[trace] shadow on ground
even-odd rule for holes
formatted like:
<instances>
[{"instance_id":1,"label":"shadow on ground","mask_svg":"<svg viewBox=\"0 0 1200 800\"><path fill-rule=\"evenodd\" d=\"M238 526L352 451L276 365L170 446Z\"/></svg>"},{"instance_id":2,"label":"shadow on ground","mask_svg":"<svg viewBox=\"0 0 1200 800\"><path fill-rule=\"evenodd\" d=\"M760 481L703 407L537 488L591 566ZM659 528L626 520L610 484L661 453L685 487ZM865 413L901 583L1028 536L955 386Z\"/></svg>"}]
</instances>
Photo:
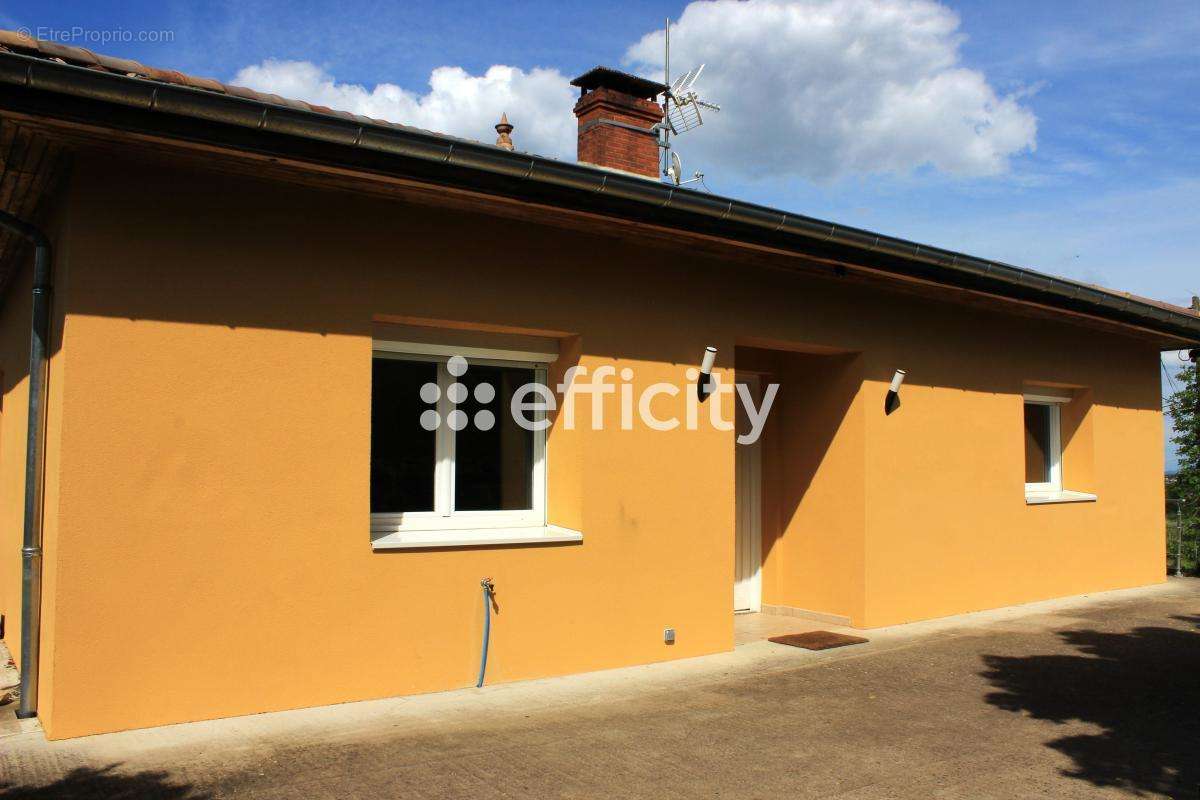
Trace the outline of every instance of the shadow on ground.
<instances>
[{"instance_id":1,"label":"shadow on ground","mask_svg":"<svg viewBox=\"0 0 1200 800\"><path fill-rule=\"evenodd\" d=\"M987 669L982 675L1000 690L987 695L988 702L1002 709L1061 724L1076 722L1089 723L1100 729L1094 734L1071 734L1047 741L1046 745L1068 756L1075 765L1062 773L1097 786L1166 794L1173 797L1194 796L1200 783L1200 631L1200 616L1171 617L1189 627L1139 627L1120 634L1081 629L1058 632L1064 643L1075 648L1080 655L983 656Z\"/></svg>"},{"instance_id":2,"label":"shadow on ground","mask_svg":"<svg viewBox=\"0 0 1200 800\"><path fill-rule=\"evenodd\" d=\"M146 771L128 774L117 773L115 764L100 768L77 768L55 782L39 786L21 787L0 783L0 800L186 800L209 800L211 795L194 790L190 785L172 782L166 772Z\"/></svg>"}]
</instances>

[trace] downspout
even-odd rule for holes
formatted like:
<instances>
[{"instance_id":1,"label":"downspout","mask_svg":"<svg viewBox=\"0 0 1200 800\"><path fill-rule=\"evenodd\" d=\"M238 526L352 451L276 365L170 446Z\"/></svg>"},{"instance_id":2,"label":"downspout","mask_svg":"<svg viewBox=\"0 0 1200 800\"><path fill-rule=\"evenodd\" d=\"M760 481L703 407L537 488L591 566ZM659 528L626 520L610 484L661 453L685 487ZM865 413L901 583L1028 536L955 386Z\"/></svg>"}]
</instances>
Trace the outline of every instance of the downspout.
<instances>
[{"instance_id":1,"label":"downspout","mask_svg":"<svg viewBox=\"0 0 1200 800\"><path fill-rule=\"evenodd\" d=\"M47 361L52 283L50 241L41 230L5 212L0 211L0 226L30 241L34 246L29 389L22 559L23 568L20 697L17 718L36 717L40 653L45 423L46 403Z\"/></svg>"}]
</instances>

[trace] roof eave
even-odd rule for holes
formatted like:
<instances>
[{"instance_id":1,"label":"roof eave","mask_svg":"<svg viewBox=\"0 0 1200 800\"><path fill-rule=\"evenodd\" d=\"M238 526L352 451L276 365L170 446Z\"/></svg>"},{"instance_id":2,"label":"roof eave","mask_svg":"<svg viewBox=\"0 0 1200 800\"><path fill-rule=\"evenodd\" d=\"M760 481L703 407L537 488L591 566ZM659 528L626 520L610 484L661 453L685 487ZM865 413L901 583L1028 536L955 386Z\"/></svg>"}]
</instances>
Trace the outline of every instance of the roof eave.
<instances>
[{"instance_id":1,"label":"roof eave","mask_svg":"<svg viewBox=\"0 0 1200 800\"><path fill-rule=\"evenodd\" d=\"M497 191L483 179L503 178L505 194L549 192L592 210L599 199L616 217L666 219L680 227L717 231L733 240L764 237L808 255L815 248L845 249L884 268L957 286L1131 324L1186 342L1200 342L1200 316L1107 291L1075 281L762 206L570 163L403 127L279 105L196 88L119 75L13 53L0 53L0 85L96 103L139 112L142 118L199 120L213 133L225 126L331 146L364 151L397 160L396 165L420 164L422 181L477 184L480 191Z\"/></svg>"}]
</instances>

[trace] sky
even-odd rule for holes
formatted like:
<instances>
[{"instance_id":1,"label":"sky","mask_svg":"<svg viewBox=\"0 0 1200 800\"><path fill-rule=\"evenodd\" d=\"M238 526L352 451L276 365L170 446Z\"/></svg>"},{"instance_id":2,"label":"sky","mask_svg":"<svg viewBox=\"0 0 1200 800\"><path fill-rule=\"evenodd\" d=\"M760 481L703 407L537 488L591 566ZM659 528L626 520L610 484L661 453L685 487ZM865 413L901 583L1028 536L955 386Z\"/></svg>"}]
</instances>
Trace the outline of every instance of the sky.
<instances>
[{"instance_id":1,"label":"sky","mask_svg":"<svg viewBox=\"0 0 1200 800\"><path fill-rule=\"evenodd\" d=\"M672 71L706 63L697 88L723 110L676 141L686 172L702 171L711 191L1185 305L1200 289L1200 2L1170 0L1004 0L704 0L697 2L538 0L493 3L435 0L385 3L68 1L0 3L0 26L103 52L448 133L490 141L500 111L508 112L518 149L563 158L574 156L573 77L598 64L661 77L664 19L672 19ZM1180 359L1165 353L1167 372L1178 371Z\"/></svg>"}]
</instances>

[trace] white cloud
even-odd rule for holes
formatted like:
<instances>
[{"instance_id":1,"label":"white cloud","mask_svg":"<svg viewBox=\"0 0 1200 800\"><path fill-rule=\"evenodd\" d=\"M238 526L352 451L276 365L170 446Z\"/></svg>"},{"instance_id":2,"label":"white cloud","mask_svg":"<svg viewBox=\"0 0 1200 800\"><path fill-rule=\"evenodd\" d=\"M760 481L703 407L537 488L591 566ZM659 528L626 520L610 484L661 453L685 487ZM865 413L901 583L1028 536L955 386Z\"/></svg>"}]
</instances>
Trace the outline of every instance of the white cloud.
<instances>
[{"instance_id":1,"label":"white cloud","mask_svg":"<svg viewBox=\"0 0 1200 800\"><path fill-rule=\"evenodd\" d=\"M504 111L515 128L514 141L519 149L562 158L574 158L576 123L571 111L577 93L569 84L569 80L556 70L542 69L525 70L501 65L492 66L481 76L470 75L460 67L439 67L431 73L428 92L420 95L390 83L380 83L370 90L361 85L337 82L333 76L311 62L270 60L241 69L233 79L233 84L376 118L461 137L488 142L495 140L494 126Z\"/></svg>"},{"instance_id":2,"label":"white cloud","mask_svg":"<svg viewBox=\"0 0 1200 800\"><path fill-rule=\"evenodd\" d=\"M1010 157L1035 146L1036 120L1017 95L998 96L982 73L960 66L958 16L931 0L708 0L689 4L672 30L672 62L675 66L708 63L700 88L724 110L707 116L708 124L678 141L687 167L743 177L798 177L819 181L872 173L902 174L927 166L955 176L985 176L1006 173ZM477 140L492 141L492 126L504 110L516 128L514 139L519 149L567 159L574 157L575 123L571 110L576 93L558 70L492 66L480 77L457 67L440 67L431 73L429 90L422 95L385 82L372 88L343 83L310 62L266 61L239 71L233 82L256 89ZM662 30L649 33L626 50L625 64L645 74L662 74Z\"/></svg>"},{"instance_id":3,"label":"white cloud","mask_svg":"<svg viewBox=\"0 0 1200 800\"><path fill-rule=\"evenodd\" d=\"M980 72L960 66L958 16L931 0L746 0L691 3L672 27L672 65L677 75L682 68L707 63L698 89L723 107L702 130L681 137L680 147L698 167L731 166L744 176L793 175L823 181L851 174L905 173L927 165L956 176L986 176L1007 172L1009 157L1035 146L1037 120L1016 96L999 96ZM662 75L663 31L654 31L627 50L627 62L644 73Z\"/></svg>"}]
</instances>

